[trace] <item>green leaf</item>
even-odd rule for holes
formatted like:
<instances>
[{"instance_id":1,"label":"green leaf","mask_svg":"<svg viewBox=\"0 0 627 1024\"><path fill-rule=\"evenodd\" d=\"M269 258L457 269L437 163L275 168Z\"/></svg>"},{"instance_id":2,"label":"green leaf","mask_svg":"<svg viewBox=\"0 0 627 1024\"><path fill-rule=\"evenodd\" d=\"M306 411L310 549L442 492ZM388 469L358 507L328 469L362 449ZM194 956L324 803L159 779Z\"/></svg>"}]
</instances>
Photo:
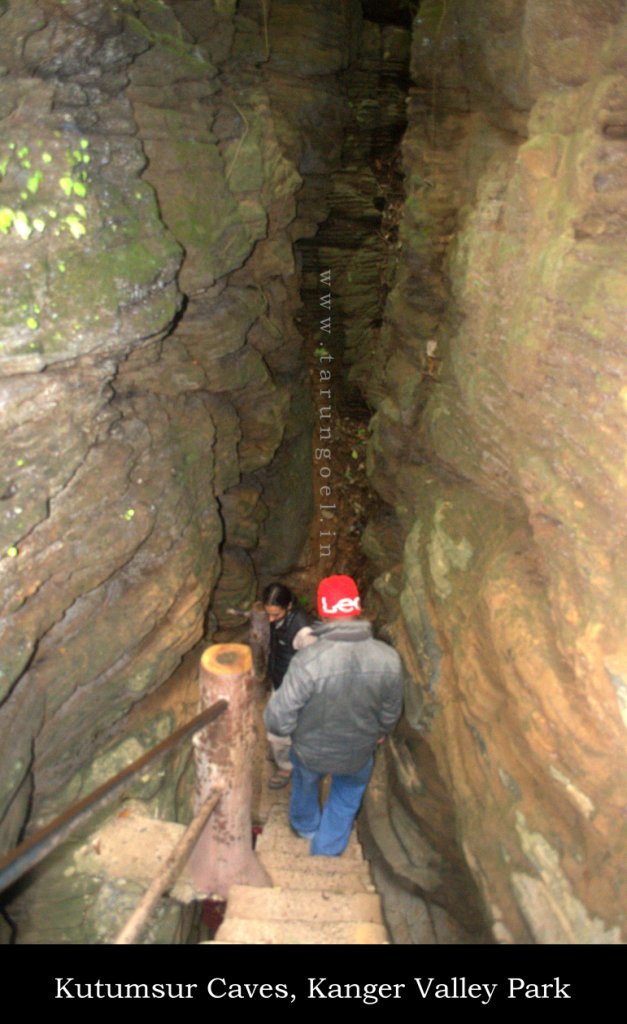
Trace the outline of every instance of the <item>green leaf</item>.
<instances>
[{"instance_id":1,"label":"green leaf","mask_svg":"<svg viewBox=\"0 0 627 1024\"><path fill-rule=\"evenodd\" d=\"M79 218L73 215L68 215L64 220L74 238L78 239L86 233L86 229L85 227Z\"/></svg>"},{"instance_id":2,"label":"green leaf","mask_svg":"<svg viewBox=\"0 0 627 1024\"><path fill-rule=\"evenodd\" d=\"M14 218L14 227L18 235L25 240L29 238L33 230L26 215L21 211L16 211Z\"/></svg>"},{"instance_id":3,"label":"green leaf","mask_svg":"<svg viewBox=\"0 0 627 1024\"><path fill-rule=\"evenodd\" d=\"M36 170L29 178L27 182L27 188L31 194L36 194L38 190L41 181L43 177L43 174L41 170Z\"/></svg>"},{"instance_id":4,"label":"green leaf","mask_svg":"<svg viewBox=\"0 0 627 1024\"><path fill-rule=\"evenodd\" d=\"M13 223L15 215L14 211L10 208L2 207L0 210L0 231L5 234L7 234Z\"/></svg>"}]
</instances>

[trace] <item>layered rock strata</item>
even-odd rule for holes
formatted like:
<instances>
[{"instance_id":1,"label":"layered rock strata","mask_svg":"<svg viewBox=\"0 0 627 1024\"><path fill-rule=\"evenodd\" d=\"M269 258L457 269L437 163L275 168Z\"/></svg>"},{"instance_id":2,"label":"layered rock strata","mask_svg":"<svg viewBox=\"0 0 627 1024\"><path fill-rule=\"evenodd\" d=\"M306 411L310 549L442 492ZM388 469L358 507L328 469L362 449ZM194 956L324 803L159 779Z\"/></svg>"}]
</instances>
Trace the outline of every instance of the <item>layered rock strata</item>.
<instances>
[{"instance_id":1,"label":"layered rock strata","mask_svg":"<svg viewBox=\"0 0 627 1024\"><path fill-rule=\"evenodd\" d=\"M2 733L2 846L4 850L114 772L133 752L163 737L181 712L181 703L144 704L209 629L252 600L259 576L280 572L297 558L306 537L311 500L309 464L311 412L300 339L292 320L300 302L292 242L314 231L326 213L325 193L341 147L345 101L338 92L336 74L348 64L360 5L274 4L201 2L13 0L0 4L3 141L0 151L0 245L5 263L0 364L5 440L2 452ZM64 878L67 858L59 857L10 909L23 942L104 939L102 907L96 908L97 879ZM132 792L173 819L190 789L182 780L189 754L180 753ZM132 740L122 741L132 707L147 707ZM72 889L66 916L43 910L67 894ZM309 173L315 186L297 202ZM280 504L280 529L268 511Z\"/></svg>"},{"instance_id":2,"label":"layered rock strata","mask_svg":"<svg viewBox=\"0 0 627 1024\"><path fill-rule=\"evenodd\" d=\"M399 941L464 942L485 938L485 920L497 942L610 942L624 940L624 728L626 712L624 497L625 392L620 334L626 108L623 7L619 0L423 1L412 23L412 88L403 151L406 202L395 237L396 168L383 151L402 129L407 5L305 0L118 0L0 0L0 246L5 265L0 366L4 429L0 507L2 845L5 849L158 741L195 702L176 666L203 636L251 601L258 581L294 565L308 533L311 411L301 340L294 327L301 263L307 303L318 304L312 273L333 268L335 335L347 374L374 409L369 474L385 508L368 526L363 545L379 573L374 592L407 667L406 721L379 767L366 808L369 847ZM123 881L105 884L67 848L29 881L9 910L21 941L108 941L138 895ZM151 813L173 817L189 804L188 752L179 752L131 790ZM165 904L149 935L150 942L184 937L179 909Z\"/></svg>"},{"instance_id":3,"label":"layered rock strata","mask_svg":"<svg viewBox=\"0 0 627 1024\"><path fill-rule=\"evenodd\" d=\"M371 481L390 509L369 526L364 544L382 569L376 587L394 622L392 630L409 671L407 718L415 733L397 741L389 755L388 812L406 849L413 833L432 833L435 775L408 788L407 771L423 761L418 750L426 743L454 809L456 828L496 940L519 942L616 942L625 940L625 749L627 657L625 646L625 394L623 353L626 117L624 7L619 2L502 4L428 1L414 20L409 127L402 146L406 185L398 268L377 350L380 360L369 399L376 407L369 454ZM369 807L375 833L378 804ZM406 540L399 558L398 531ZM400 860L389 857L398 877Z\"/></svg>"}]
</instances>

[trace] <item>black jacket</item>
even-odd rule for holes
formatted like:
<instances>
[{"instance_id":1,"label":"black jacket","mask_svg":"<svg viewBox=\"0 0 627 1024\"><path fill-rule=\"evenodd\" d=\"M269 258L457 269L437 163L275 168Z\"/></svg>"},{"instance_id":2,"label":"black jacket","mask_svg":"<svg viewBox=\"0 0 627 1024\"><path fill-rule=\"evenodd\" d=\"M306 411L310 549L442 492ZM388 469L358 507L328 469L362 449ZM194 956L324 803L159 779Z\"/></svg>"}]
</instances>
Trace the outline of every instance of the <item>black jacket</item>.
<instances>
[{"instance_id":1,"label":"black jacket","mask_svg":"<svg viewBox=\"0 0 627 1024\"><path fill-rule=\"evenodd\" d=\"M275 690L280 687L292 657L295 653L293 642L297 634L302 628L311 625L311 618L303 610L296 608L292 608L281 622L271 624L270 648L268 672Z\"/></svg>"}]
</instances>

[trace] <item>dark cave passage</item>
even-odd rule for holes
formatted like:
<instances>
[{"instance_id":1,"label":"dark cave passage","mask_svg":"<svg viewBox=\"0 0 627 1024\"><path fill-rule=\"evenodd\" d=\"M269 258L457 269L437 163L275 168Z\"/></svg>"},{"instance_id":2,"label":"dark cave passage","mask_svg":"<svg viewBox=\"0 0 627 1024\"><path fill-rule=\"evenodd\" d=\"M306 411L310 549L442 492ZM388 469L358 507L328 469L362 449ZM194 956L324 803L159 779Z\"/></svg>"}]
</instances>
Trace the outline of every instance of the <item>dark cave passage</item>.
<instances>
[{"instance_id":1,"label":"dark cave passage","mask_svg":"<svg viewBox=\"0 0 627 1024\"><path fill-rule=\"evenodd\" d=\"M406 670L405 717L379 760L362 812L361 831L395 943L611 943L624 941L624 733L626 714L624 462L626 395L624 378L625 12L620 0L529 0L510 6L491 0L345 0L118 0L0 1L0 244L6 281L0 313L1 494L0 833L3 853L196 713L198 652L206 643L245 635L248 611L269 579L285 579L313 606L320 576L343 571L357 578L378 634L398 648ZM3 941L100 943L137 894L75 867L83 834L10 896ZM189 820L193 785L190 750L180 749L135 784L128 798L152 819ZM190 916L167 905L146 942L180 941L190 930Z\"/></svg>"}]
</instances>

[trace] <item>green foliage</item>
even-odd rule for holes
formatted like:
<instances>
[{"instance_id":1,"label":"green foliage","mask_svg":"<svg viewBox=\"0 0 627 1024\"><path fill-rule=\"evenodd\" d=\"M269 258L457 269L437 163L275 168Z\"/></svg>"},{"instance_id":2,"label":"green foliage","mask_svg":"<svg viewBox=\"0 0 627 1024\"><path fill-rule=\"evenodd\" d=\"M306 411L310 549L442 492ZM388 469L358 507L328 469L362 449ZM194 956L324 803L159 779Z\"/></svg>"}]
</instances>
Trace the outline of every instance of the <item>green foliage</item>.
<instances>
[{"instance_id":1,"label":"green foliage","mask_svg":"<svg viewBox=\"0 0 627 1024\"><path fill-rule=\"evenodd\" d=\"M36 194L39 188L39 185L43 177L43 173L41 170L37 170L30 176L27 182L27 187L28 191L32 194Z\"/></svg>"},{"instance_id":2,"label":"green foliage","mask_svg":"<svg viewBox=\"0 0 627 1024\"><path fill-rule=\"evenodd\" d=\"M25 204L32 201L44 184L52 185L51 179L46 180L46 172L54 162L52 154L47 151L35 152L42 149L43 143L39 140L34 148L11 141L7 146L7 150L0 160L0 182L5 180L13 162L15 177L19 182L24 170L31 170L34 163L39 163L26 179L25 187L19 193L20 200ZM51 206L45 211L38 208L30 216L26 208L16 208L4 205L0 210L0 233L7 235L12 229L21 240L27 241L35 230L39 235L45 231L47 219L56 220L60 211ZM77 146L66 152L65 159L70 169L56 181L66 199L76 197L83 199L87 196L87 175L86 166L90 161L88 140L82 137ZM74 203L74 211L60 221L77 240L87 232L85 226L79 218L87 219L87 209L83 203Z\"/></svg>"},{"instance_id":3,"label":"green foliage","mask_svg":"<svg viewBox=\"0 0 627 1024\"><path fill-rule=\"evenodd\" d=\"M69 215L64 218L63 219L62 223L66 224L74 238L79 239L86 233L86 228L78 216L73 215Z\"/></svg>"},{"instance_id":4,"label":"green foliage","mask_svg":"<svg viewBox=\"0 0 627 1024\"><path fill-rule=\"evenodd\" d=\"M15 211L7 207L2 207L0 210L0 230L3 234L7 234L13 224L15 216Z\"/></svg>"},{"instance_id":5,"label":"green foliage","mask_svg":"<svg viewBox=\"0 0 627 1024\"><path fill-rule=\"evenodd\" d=\"M32 233L32 227L26 214L22 210L15 211L13 222L13 226L19 237L25 240L29 238Z\"/></svg>"}]
</instances>

